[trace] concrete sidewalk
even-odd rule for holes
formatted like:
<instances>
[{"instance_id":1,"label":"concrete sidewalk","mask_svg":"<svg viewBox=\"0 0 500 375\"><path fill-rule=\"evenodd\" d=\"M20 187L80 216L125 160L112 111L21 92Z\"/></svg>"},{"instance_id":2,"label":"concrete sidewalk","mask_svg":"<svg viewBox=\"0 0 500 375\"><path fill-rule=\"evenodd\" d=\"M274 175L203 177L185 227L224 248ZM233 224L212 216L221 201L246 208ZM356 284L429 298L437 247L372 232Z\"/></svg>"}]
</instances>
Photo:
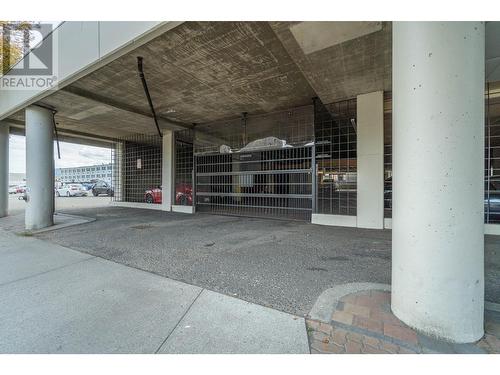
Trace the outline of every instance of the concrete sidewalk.
<instances>
[{"instance_id":1,"label":"concrete sidewalk","mask_svg":"<svg viewBox=\"0 0 500 375\"><path fill-rule=\"evenodd\" d=\"M310 353L304 319L299 317L132 268L30 237L24 237L0 230L0 337L0 353Z\"/></svg>"}]
</instances>

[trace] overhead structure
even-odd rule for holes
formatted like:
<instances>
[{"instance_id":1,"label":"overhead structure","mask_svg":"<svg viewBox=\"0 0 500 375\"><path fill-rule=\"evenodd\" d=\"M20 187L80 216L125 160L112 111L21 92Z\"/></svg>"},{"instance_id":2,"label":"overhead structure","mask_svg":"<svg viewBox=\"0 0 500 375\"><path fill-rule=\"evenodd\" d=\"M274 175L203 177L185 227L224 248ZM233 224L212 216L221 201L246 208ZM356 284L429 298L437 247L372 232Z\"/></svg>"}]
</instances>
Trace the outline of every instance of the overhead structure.
<instances>
[{"instance_id":1,"label":"overhead structure","mask_svg":"<svg viewBox=\"0 0 500 375\"><path fill-rule=\"evenodd\" d=\"M481 336L484 297L483 234L500 234L500 23L462 22L353 22L65 22L53 32L59 39L59 86L53 90L0 90L0 155L7 155L7 134L27 134L27 193L26 228L35 229L52 224L53 132L58 139L112 146L113 204L187 213L196 212L300 220L317 224L375 229L393 229L393 270L392 309L404 322L418 330L456 342L470 342ZM7 160L4 156L0 161L0 216L6 213ZM51 112L43 108L57 109L57 127L53 126Z\"/></svg>"}]
</instances>

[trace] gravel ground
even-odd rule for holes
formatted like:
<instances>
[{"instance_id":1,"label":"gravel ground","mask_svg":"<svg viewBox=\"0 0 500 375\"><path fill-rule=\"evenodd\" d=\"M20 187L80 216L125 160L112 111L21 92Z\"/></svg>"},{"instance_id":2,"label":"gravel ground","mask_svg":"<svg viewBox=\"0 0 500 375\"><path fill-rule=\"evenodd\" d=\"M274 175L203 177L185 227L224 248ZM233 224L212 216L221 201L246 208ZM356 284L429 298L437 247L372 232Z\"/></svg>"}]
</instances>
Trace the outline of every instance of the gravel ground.
<instances>
[{"instance_id":1,"label":"gravel ground","mask_svg":"<svg viewBox=\"0 0 500 375\"><path fill-rule=\"evenodd\" d=\"M96 217L97 221L83 225L37 235L43 239L94 255L246 300L298 315L307 314L317 298L324 290L338 284L353 282L367 282L390 283L391 267L391 232L387 230L371 230L313 225L307 223L210 215L204 214L189 215L147 210L116 207L87 208L69 209L62 212ZM499 255L500 241L498 237L487 237L486 299L495 302L500 302L500 264Z\"/></svg>"}]
</instances>

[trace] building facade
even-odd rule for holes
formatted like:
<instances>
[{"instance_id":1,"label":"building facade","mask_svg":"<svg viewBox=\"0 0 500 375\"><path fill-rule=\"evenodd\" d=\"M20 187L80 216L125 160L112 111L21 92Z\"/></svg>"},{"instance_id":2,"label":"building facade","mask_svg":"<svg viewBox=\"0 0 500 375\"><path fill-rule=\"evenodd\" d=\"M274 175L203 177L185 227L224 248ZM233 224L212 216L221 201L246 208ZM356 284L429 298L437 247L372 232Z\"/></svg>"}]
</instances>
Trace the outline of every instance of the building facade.
<instances>
[{"instance_id":1,"label":"building facade","mask_svg":"<svg viewBox=\"0 0 500 375\"><path fill-rule=\"evenodd\" d=\"M112 179L112 164L110 163L108 164L96 165L73 167L60 168L56 168L55 171L56 180L65 183L78 183L89 182L97 180L102 180L111 183Z\"/></svg>"}]
</instances>

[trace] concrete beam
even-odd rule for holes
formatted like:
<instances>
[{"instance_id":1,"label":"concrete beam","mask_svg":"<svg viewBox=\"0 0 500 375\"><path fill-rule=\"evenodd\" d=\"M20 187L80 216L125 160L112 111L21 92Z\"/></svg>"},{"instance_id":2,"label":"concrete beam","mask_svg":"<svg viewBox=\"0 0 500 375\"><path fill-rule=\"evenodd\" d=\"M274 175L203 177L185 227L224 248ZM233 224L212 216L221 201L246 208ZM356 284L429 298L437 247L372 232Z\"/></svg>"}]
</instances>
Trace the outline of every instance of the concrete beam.
<instances>
[{"instance_id":1,"label":"concrete beam","mask_svg":"<svg viewBox=\"0 0 500 375\"><path fill-rule=\"evenodd\" d=\"M125 103L118 102L112 99L75 87L67 87L61 90L70 95L97 103L100 105L104 105L117 110L135 115L139 115L145 117L151 121L152 126L154 126L153 118L151 113L143 111L143 110ZM194 129L194 125L168 119L157 115L159 125L162 131L176 131L190 129ZM195 135L197 141L202 143L221 144L227 143L227 140L222 139L207 133L202 130L196 130Z\"/></svg>"},{"instance_id":2,"label":"concrete beam","mask_svg":"<svg viewBox=\"0 0 500 375\"><path fill-rule=\"evenodd\" d=\"M123 103L114 100L79 88L69 86L62 89L62 91L71 95L110 107L117 110L146 117L152 121L152 125L154 126L152 114L144 111L142 109ZM189 129L193 127L192 125L172 120L159 116L157 116L160 128L172 131Z\"/></svg>"},{"instance_id":3,"label":"concrete beam","mask_svg":"<svg viewBox=\"0 0 500 375\"><path fill-rule=\"evenodd\" d=\"M68 129L58 128L58 134L60 142L64 142L89 146L100 147L104 147L106 148L117 142L117 139L108 137L97 137L89 134ZM21 136L25 136L26 132L24 122L18 120L8 119L6 120L2 120L2 122L10 126L10 134L15 135Z\"/></svg>"}]
</instances>

